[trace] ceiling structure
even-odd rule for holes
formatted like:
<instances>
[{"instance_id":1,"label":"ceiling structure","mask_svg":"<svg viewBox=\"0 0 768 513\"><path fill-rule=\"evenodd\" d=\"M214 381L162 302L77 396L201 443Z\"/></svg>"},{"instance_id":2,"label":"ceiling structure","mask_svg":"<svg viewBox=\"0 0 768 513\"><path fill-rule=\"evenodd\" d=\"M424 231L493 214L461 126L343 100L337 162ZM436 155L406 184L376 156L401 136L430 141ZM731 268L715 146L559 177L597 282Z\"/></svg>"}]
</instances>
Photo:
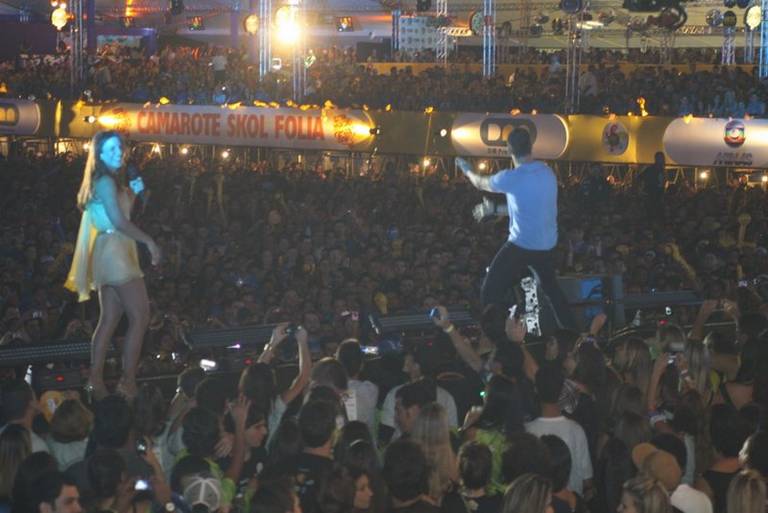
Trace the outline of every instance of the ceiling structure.
<instances>
[{"instance_id":1,"label":"ceiling structure","mask_svg":"<svg viewBox=\"0 0 768 513\"><path fill-rule=\"evenodd\" d=\"M196 39L225 43L229 34L233 6L238 6L242 17L258 10L258 0L184 0L185 12L168 20L165 14L169 4L168 0L96 0L97 22L117 25L121 16L132 15L138 27L155 27L162 34L174 34ZM615 19L609 26L589 32L589 46L611 48L658 46L671 43L674 47L720 47L723 41L722 28L709 29L706 22L706 14L714 8L724 13L723 0L699 0L682 4L688 13L688 23L671 38L659 30L651 30L644 33L633 32L628 36L626 25L631 19L645 19L654 13L630 13L621 8L621 0L591 0L590 11L596 16L600 13L611 13ZM310 29L310 38L315 45L327 42L352 44L359 40L378 41L391 35L391 17L378 0L307 0L304 5L312 14L314 22ZM497 25L509 21L514 32L518 31L526 18L533 20L540 15L548 17L550 21L542 24L542 35L529 37L523 42L531 47L552 48L563 48L567 46L567 36L554 34L549 23L554 18L567 18L559 9L557 0L497 0ZM473 11L482 9L482 1L448 0L448 13L454 20L454 25L466 26ZM50 0L0 0L0 14L4 10L26 8L45 16L51 11ZM341 33L336 30L333 20L337 16L352 16L355 31ZM190 33L186 19L190 15L202 15L205 19L206 30ZM744 45L744 9L733 8L738 18L736 45ZM463 39L462 44L481 44L479 36ZM415 9L415 0L405 0L405 7ZM282 0L272 0L275 8L280 6ZM510 44L520 43L519 39L511 38ZM755 39L759 45L759 34Z\"/></svg>"}]
</instances>

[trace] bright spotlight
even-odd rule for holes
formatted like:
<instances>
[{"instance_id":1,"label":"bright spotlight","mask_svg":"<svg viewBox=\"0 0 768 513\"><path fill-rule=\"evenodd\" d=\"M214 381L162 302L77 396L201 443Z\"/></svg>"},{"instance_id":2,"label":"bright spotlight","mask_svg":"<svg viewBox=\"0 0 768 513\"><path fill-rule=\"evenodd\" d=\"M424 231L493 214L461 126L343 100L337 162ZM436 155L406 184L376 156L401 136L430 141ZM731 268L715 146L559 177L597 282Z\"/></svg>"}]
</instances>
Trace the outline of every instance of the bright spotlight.
<instances>
[{"instance_id":1,"label":"bright spotlight","mask_svg":"<svg viewBox=\"0 0 768 513\"><path fill-rule=\"evenodd\" d=\"M483 171L487 169L487 164L485 161L481 161L480 163L479 161L478 168L479 170Z\"/></svg>"},{"instance_id":2,"label":"bright spotlight","mask_svg":"<svg viewBox=\"0 0 768 513\"><path fill-rule=\"evenodd\" d=\"M431 160L429 158L425 157L423 160L423 165L424 167L428 167L431 163Z\"/></svg>"},{"instance_id":3,"label":"bright spotlight","mask_svg":"<svg viewBox=\"0 0 768 513\"><path fill-rule=\"evenodd\" d=\"M183 155L187 155L189 153L189 149L187 147L183 147L180 149L180 153Z\"/></svg>"},{"instance_id":4,"label":"bright spotlight","mask_svg":"<svg viewBox=\"0 0 768 513\"><path fill-rule=\"evenodd\" d=\"M768 182L768 175L765 175L765 174L761 177L761 181L764 183Z\"/></svg>"},{"instance_id":5,"label":"bright spotlight","mask_svg":"<svg viewBox=\"0 0 768 513\"><path fill-rule=\"evenodd\" d=\"M440 138L441 137L446 137L448 134L448 130L444 128L439 131Z\"/></svg>"},{"instance_id":6,"label":"bright spotlight","mask_svg":"<svg viewBox=\"0 0 768 513\"><path fill-rule=\"evenodd\" d=\"M228 159L230 156L230 151L228 150L223 150L221 154L222 159Z\"/></svg>"},{"instance_id":7,"label":"bright spotlight","mask_svg":"<svg viewBox=\"0 0 768 513\"><path fill-rule=\"evenodd\" d=\"M301 34L301 30L298 18L298 8L293 5L285 5L277 10L275 14L275 24L277 31L278 40L285 45L292 45L298 42Z\"/></svg>"},{"instance_id":8,"label":"bright spotlight","mask_svg":"<svg viewBox=\"0 0 768 513\"><path fill-rule=\"evenodd\" d=\"M84 118L84 120L85 122L91 124L95 123L97 119L96 116L92 115L89 115Z\"/></svg>"},{"instance_id":9,"label":"bright spotlight","mask_svg":"<svg viewBox=\"0 0 768 513\"><path fill-rule=\"evenodd\" d=\"M82 146L84 151L89 151L90 147L90 143L88 142L84 142Z\"/></svg>"},{"instance_id":10,"label":"bright spotlight","mask_svg":"<svg viewBox=\"0 0 768 513\"><path fill-rule=\"evenodd\" d=\"M709 172L707 171L701 171L699 174L699 178L702 180L707 180L709 177Z\"/></svg>"}]
</instances>

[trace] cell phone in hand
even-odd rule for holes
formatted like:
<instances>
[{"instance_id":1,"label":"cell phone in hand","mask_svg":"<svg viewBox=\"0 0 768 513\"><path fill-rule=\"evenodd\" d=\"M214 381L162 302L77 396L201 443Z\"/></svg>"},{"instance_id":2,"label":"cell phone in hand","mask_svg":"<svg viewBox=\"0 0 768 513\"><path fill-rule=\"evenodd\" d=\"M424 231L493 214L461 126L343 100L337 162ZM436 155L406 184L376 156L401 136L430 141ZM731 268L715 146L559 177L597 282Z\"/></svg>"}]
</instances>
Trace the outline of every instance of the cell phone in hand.
<instances>
[{"instance_id":1,"label":"cell phone in hand","mask_svg":"<svg viewBox=\"0 0 768 513\"><path fill-rule=\"evenodd\" d=\"M138 454L142 456L146 455L148 447L146 441L143 437L136 440L135 447Z\"/></svg>"},{"instance_id":2,"label":"cell phone in hand","mask_svg":"<svg viewBox=\"0 0 768 513\"><path fill-rule=\"evenodd\" d=\"M439 310L437 307L433 308L429 311L429 318L431 319L435 319L440 320L441 318Z\"/></svg>"},{"instance_id":3,"label":"cell phone in hand","mask_svg":"<svg viewBox=\"0 0 768 513\"><path fill-rule=\"evenodd\" d=\"M136 491L145 491L149 490L150 486L148 480L142 479L138 479L135 484L134 489Z\"/></svg>"}]
</instances>

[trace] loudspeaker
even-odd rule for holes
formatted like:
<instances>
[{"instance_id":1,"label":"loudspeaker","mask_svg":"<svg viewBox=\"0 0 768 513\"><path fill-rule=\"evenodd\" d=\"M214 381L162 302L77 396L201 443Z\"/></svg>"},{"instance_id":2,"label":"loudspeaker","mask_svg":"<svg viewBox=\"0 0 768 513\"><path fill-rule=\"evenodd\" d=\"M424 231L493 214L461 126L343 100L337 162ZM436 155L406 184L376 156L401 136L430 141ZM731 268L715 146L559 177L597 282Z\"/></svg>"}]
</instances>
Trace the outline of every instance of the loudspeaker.
<instances>
[{"instance_id":1,"label":"loudspeaker","mask_svg":"<svg viewBox=\"0 0 768 513\"><path fill-rule=\"evenodd\" d=\"M623 302L623 284L621 275L570 275L558 277L558 283L567 300L578 331L583 332L587 331L592 320L597 314L602 312L608 315L608 322L622 327L625 323L624 310L620 307ZM556 322L548 299L539 286L538 297L540 308L540 324L543 335L551 335L559 328Z\"/></svg>"}]
</instances>

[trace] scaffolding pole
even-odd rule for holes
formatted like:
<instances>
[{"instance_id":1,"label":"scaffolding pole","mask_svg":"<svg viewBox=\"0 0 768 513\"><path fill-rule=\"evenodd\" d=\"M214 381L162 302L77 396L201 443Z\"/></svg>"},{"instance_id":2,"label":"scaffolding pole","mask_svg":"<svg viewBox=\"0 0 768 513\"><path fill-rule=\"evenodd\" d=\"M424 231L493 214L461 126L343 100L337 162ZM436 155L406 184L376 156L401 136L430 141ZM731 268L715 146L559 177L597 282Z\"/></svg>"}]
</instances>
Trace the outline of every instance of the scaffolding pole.
<instances>
[{"instance_id":1,"label":"scaffolding pole","mask_svg":"<svg viewBox=\"0 0 768 513\"><path fill-rule=\"evenodd\" d=\"M496 71L496 0L483 0L483 78L490 78L494 76ZM768 0L762 0L767 2Z\"/></svg>"},{"instance_id":2,"label":"scaffolding pole","mask_svg":"<svg viewBox=\"0 0 768 513\"><path fill-rule=\"evenodd\" d=\"M759 76L762 80L768 77L768 0L761 0L761 12L762 20L760 26Z\"/></svg>"},{"instance_id":3,"label":"scaffolding pole","mask_svg":"<svg viewBox=\"0 0 768 513\"><path fill-rule=\"evenodd\" d=\"M569 29L568 42L568 50L566 58L565 108L566 114L572 114L578 110L580 101L580 90L579 85L581 58L582 56L581 31L576 28L576 20L574 16L570 16L568 22Z\"/></svg>"},{"instance_id":4,"label":"scaffolding pole","mask_svg":"<svg viewBox=\"0 0 768 513\"><path fill-rule=\"evenodd\" d=\"M439 25L438 34L435 51L435 62L444 66L447 64L448 56L448 43L449 39L445 27ZM436 0L436 20L441 21L447 19L448 13L448 0Z\"/></svg>"},{"instance_id":5,"label":"scaffolding pole","mask_svg":"<svg viewBox=\"0 0 768 513\"><path fill-rule=\"evenodd\" d=\"M70 79L71 93L74 98L79 98L82 92L85 76L85 64L84 60L85 52L85 34L84 23L83 0L73 0L71 4L71 12L74 18L74 22L70 25L70 30L72 42L71 53Z\"/></svg>"},{"instance_id":6,"label":"scaffolding pole","mask_svg":"<svg viewBox=\"0 0 768 513\"><path fill-rule=\"evenodd\" d=\"M301 102L304 97L306 80L305 52L305 30L303 30L305 22L305 10L303 2L295 5L297 21L303 27L299 32L299 36L294 44L292 58L293 101L297 102Z\"/></svg>"},{"instance_id":7,"label":"scaffolding pole","mask_svg":"<svg viewBox=\"0 0 768 513\"><path fill-rule=\"evenodd\" d=\"M401 9L394 9L391 11L392 23L392 34L391 43L392 57L394 61L395 52L399 51L400 27Z\"/></svg>"},{"instance_id":8,"label":"scaffolding pole","mask_svg":"<svg viewBox=\"0 0 768 513\"><path fill-rule=\"evenodd\" d=\"M259 52L259 78L262 79L269 73L271 64L271 22L272 4L271 0L259 0L259 32L258 36Z\"/></svg>"}]
</instances>

